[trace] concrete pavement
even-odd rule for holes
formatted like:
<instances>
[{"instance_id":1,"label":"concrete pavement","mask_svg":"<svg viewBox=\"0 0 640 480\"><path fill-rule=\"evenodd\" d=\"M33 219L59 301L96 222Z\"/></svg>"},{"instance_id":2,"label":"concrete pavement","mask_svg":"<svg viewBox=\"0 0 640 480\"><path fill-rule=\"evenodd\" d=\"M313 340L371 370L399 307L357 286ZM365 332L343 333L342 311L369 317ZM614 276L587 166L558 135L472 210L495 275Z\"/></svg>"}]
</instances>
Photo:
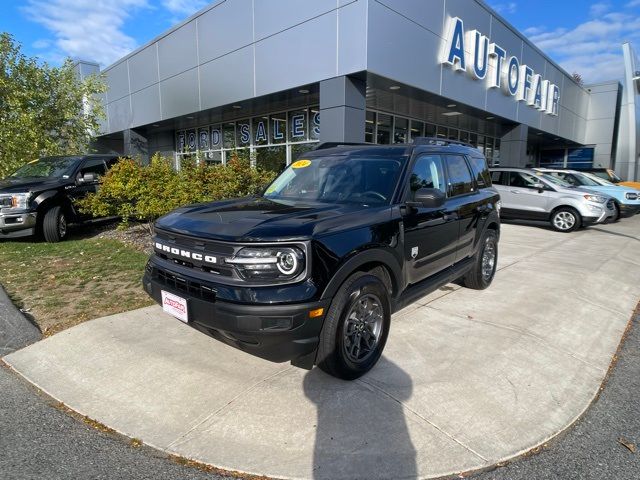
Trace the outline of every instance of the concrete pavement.
<instances>
[{"instance_id":1,"label":"concrete pavement","mask_svg":"<svg viewBox=\"0 0 640 480\"><path fill-rule=\"evenodd\" d=\"M449 285L395 315L384 358L372 372L359 381L348 383L332 379L316 369L310 372L261 361L208 338L163 315L156 307L88 322L5 357L5 361L40 388L77 411L157 448L232 470L290 478L370 478L433 477L489 466L535 447L561 431L582 414L596 394L640 293L640 217L567 235L533 227L503 225L500 270L491 288L481 293Z\"/></svg>"}]
</instances>

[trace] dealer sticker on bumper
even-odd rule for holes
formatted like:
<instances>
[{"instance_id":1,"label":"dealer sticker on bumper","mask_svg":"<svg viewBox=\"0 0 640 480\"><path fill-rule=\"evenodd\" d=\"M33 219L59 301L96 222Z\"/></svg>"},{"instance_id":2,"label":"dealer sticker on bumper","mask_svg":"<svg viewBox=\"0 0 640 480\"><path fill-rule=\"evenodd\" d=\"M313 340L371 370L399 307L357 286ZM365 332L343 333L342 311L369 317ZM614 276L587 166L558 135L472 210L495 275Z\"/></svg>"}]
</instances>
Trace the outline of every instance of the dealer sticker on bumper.
<instances>
[{"instance_id":1,"label":"dealer sticker on bumper","mask_svg":"<svg viewBox=\"0 0 640 480\"><path fill-rule=\"evenodd\" d=\"M173 316L186 323L188 322L187 300L183 298L173 294L165 291L161 291L162 299L162 305L164 312L165 312Z\"/></svg>"}]
</instances>

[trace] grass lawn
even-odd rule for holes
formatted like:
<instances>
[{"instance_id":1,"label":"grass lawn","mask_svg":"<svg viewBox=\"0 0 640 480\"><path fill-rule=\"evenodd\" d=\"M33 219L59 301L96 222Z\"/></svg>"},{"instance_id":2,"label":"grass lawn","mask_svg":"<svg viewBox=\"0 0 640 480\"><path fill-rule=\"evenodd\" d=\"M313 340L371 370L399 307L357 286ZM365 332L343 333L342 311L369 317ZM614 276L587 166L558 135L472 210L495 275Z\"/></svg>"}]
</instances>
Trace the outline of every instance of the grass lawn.
<instances>
[{"instance_id":1,"label":"grass lawn","mask_svg":"<svg viewBox=\"0 0 640 480\"><path fill-rule=\"evenodd\" d=\"M0 281L16 305L29 313L45 335L50 335L86 320L151 305L152 301L142 289L141 280L148 256L116 240L91 238L67 240L57 244L27 241L0 241Z\"/></svg>"}]
</instances>

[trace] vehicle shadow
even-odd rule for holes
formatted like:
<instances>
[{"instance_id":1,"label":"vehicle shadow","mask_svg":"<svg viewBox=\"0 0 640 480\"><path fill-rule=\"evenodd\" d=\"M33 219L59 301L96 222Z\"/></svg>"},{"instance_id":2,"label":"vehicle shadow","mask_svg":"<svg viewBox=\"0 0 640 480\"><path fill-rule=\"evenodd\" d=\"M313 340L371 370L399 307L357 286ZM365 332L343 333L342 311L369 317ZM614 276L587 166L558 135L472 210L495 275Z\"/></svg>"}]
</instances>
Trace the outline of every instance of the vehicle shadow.
<instances>
[{"instance_id":1,"label":"vehicle shadow","mask_svg":"<svg viewBox=\"0 0 640 480\"><path fill-rule=\"evenodd\" d=\"M591 231L592 230L607 234L617 236L629 238L640 242L640 238L635 236L630 235L612 231L601 229L602 228L591 227Z\"/></svg>"},{"instance_id":2,"label":"vehicle shadow","mask_svg":"<svg viewBox=\"0 0 640 480\"><path fill-rule=\"evenodd\" d=\"M304 381L304 393L317 407L316 435L313 462L313 479L415 478L417 474L416 451L410 436L401 402L411 397L412 381L409 375L388 359L381 358L376 368L382 368L392 384L402 386L402 398L393 397L370 385L365 379L349 382L336 379L315 368L306 374Z\"/></svg>"}]
</instances>

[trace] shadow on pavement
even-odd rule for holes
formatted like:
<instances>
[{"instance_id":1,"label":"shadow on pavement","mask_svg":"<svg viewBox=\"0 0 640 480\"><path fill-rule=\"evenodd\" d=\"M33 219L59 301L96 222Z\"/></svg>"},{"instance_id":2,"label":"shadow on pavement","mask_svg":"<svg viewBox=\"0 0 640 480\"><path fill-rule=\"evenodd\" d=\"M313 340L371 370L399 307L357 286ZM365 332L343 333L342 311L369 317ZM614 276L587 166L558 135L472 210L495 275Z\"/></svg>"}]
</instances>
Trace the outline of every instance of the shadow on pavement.
<instances>
[{"instance_id":1,"label":"shadow on pavement","mask_svg":"<svg viewBox=\"0 0 640 480\"><path fill-rule=\"evenodd\" d=\"M387 359L381 357L378 367L383 367L395 385L402 386L402 398L392 397L362 381L347 382L336 379L315 368L304 377L304 389L306 396L317 406L317 424L313 463L313 479L359 478L372 478L369 472L377 472L375 478L413 478L417 477L416 451L410 436L401 402L410 398L412 390L412 381L408 374Z\"/></svg>"},{"instance_id":2,"label":"shadow on pavement","mask_svg":"<svg viewBox=\"0 0 640 480\"><path fill-rule=\"evenodd\" d=\"M617 232L610 231L595 227L591 227L590 231L591 230L596 231L607 234L623 237L629 238L640 242L640 238L630 235Z\"/></svg>"}]
</instances>

